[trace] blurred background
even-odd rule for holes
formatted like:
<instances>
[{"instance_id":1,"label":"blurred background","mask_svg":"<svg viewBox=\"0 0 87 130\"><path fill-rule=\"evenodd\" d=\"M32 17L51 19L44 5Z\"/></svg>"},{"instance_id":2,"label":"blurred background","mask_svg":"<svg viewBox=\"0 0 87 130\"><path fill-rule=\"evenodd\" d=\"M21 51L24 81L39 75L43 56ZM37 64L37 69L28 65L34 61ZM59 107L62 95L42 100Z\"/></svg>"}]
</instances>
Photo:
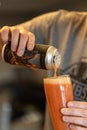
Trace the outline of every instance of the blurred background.
<instances>
[{"instance_id":1,"label":"blurred background","mask_svg":"<svg viewBox=\"0 0 87 130\"><path fill-rule=\"evenodd\" d=\"M46 75L46 71L42 70L37 71L33 70L23 67L14 66L7 64L2 61L0 61L0 130L42 130L43 128L44 121L45 103L45 97L43 87L43 79ZM44 13L54 11L61 9L79 11L87 11L87 0L41 0L0 0L0 28L5 25L10 25L12 26L23 22L33 18Z\"/></svg>"}]
</instances>

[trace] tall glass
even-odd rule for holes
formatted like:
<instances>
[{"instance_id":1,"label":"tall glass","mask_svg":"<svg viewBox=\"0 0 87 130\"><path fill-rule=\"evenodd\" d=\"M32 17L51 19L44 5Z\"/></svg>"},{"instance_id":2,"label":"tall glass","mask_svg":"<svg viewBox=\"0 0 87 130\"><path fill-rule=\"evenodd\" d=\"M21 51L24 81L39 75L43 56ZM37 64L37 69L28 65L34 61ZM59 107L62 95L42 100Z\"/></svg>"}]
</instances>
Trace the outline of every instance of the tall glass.
<instances>
[{"instance_id":1,"label":"tall glass","mask_svg":"<svg viewBox=\"0 0 87 130\"><path fill-rule=\"evenodd\" d=\"M70 130L69 128L69 124L64 122L62 119L62 115L60 111L62 109L60 108L67 107L67 102L73 100L73 94L72 85L69 75L63 75L61 76L55 77L45 78L44 81L44 85L45 93L46 97L50 112L54 128L54 130Z\"/></svg>"}]
</instances>

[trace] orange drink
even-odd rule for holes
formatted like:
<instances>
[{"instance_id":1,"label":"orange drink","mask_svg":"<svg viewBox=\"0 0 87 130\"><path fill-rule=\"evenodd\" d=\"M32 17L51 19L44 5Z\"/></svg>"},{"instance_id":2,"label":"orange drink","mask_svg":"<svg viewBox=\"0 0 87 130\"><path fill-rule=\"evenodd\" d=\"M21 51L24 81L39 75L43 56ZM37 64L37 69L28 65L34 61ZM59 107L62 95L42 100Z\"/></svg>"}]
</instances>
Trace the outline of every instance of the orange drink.
<instances>
[{"instance_id":1,"label":"orange drink","mask_svg":"<svg viewBox=\"0 0 87 130\"><path fill-rule=\"evenodd\" d=\"M50 112L54 128L54 130L70 130L69 128L69 124L64 122L62 119L62 115L60 111L62 109L60 108L67 107L67 102L73 100L73 95L72 84L69 76L67 75L61 75L63 76L53 77L45 78L44 81L44 85L45 93L46 97Z\"/></svg>"}]
</instances>

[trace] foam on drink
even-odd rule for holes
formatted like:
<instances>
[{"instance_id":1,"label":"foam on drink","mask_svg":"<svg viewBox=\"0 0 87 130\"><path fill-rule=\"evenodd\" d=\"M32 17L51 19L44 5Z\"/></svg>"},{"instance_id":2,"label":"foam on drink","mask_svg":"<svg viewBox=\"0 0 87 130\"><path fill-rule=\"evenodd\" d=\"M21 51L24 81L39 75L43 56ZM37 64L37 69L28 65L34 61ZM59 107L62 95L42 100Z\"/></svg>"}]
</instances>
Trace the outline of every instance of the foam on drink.
<instances>
[{"instance_id":1,"label":"foam on drink","mask_svg":"<svg viewBox=\"0 0 87 130\"><path fill-rule=\"evenodd\" d=\"M71 84L71 81L68 75L63 75L65 76L59 76L47 78L45 79L45 83L49 83L47 84L51 83L49 84L55 84L53 83L58 84ZM66 78L67 78L67 79L66 80Z\"/></svg>"}]
</instances>

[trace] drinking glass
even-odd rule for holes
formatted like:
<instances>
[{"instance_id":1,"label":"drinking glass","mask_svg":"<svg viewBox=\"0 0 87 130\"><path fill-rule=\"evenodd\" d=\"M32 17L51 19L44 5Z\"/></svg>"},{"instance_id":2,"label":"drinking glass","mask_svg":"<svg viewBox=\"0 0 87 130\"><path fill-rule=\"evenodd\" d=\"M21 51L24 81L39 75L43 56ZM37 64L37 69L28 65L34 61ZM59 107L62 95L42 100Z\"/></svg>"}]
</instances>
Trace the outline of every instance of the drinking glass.
<instances>
[{"instance_id":1,"label":"drinking glass","mask_svg":"<svg viewBox=\"0 0 87 130\"><path fill-rule=\"evenodd\" d=\"M62 119L62 115L60 111L62 109L60 108L65 108L67 107L67 103L68 101L72 101L73 99L73 93L71 80L69 75L60 75L62 76L53 77L49 77L44 79L44 88L47 101L50 113L52 119L53 127L54 125L54 130L70 130L69 127L69 123L65 123Z\"/></svg>"}]
</instances>

